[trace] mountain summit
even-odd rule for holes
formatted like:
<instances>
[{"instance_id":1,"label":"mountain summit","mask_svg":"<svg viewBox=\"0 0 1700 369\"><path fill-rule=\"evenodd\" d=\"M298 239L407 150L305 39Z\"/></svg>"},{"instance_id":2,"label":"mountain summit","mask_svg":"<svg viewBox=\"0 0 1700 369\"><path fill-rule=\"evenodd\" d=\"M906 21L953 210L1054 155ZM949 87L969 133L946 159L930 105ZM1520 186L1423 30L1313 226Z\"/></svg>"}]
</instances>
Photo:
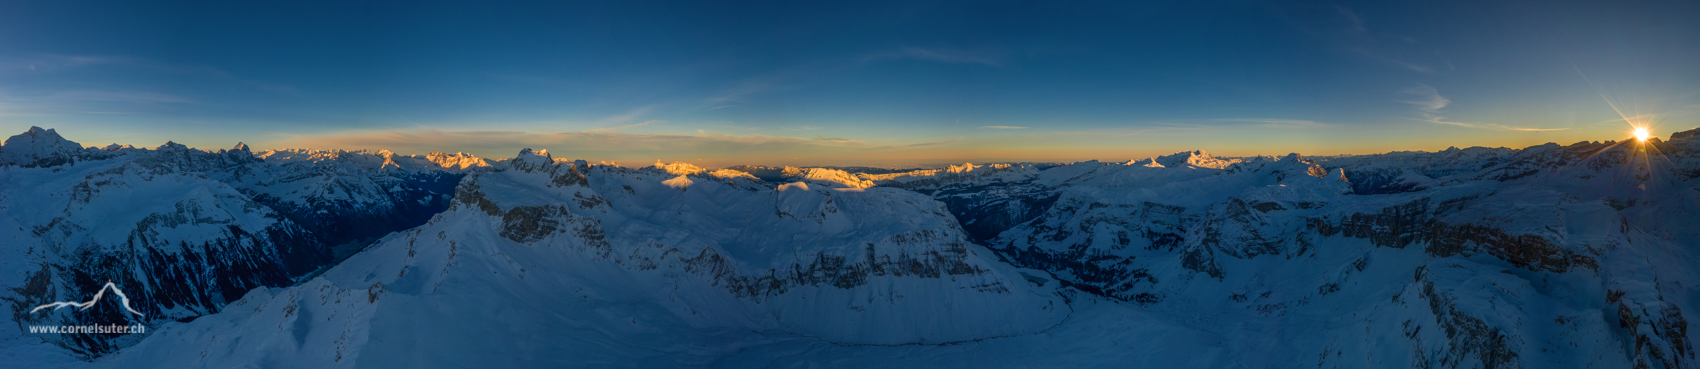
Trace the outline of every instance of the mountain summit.
<instances>
[{"instance_id":1,"label":"mountain summit","mask_svg":"<svg viewBox=\"0 0 1700 369\"><path fill-rule=\"evenodd\" d=\"M0 165L18 165L26 167L39 167L52 166L74 162L85 156L83 147L77 143L64 139L53 129L44 129L32 126L29 130L21 134L10 137L0 147Z\"/></svg>"}]
</instances>

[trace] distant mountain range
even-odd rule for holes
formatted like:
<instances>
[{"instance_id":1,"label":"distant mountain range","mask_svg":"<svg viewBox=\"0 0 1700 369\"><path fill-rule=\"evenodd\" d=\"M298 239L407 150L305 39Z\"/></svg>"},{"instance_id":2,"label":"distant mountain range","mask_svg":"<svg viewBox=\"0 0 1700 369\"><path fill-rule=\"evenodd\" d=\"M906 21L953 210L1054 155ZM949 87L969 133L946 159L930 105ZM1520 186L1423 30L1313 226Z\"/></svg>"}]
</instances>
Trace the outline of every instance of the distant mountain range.
<instances>
[{"instance_id":1,"label":"distant mountain range","mask_svg":"<svg viewBox=\"0 0 1700 369\"><path fill-rule=\"evenodd\" d=\"M1700 141L1693 130L1655 139L1308 158L1300 155L1219 159L1199 150L1124 162L970 164L923 170L743 166L712 170L678 162L633 168L552 157L546 150L525 149L512 159L483 159L464 154L398 155L387 151L195 150L171 142L150 150L119 145L87 149L49 129L33 128L0 144L0 290L13 324L0 324L0 357L20 367L553 367L565 366L1130 367L1698 368L1689 319L1700 305ZM139 324L153 327L142 335L26 334L28 325ZM88 309L29 310L54 301L88 301L109 281L122 288L141 317L102 303Z\"/></svg>"}]
</instances>

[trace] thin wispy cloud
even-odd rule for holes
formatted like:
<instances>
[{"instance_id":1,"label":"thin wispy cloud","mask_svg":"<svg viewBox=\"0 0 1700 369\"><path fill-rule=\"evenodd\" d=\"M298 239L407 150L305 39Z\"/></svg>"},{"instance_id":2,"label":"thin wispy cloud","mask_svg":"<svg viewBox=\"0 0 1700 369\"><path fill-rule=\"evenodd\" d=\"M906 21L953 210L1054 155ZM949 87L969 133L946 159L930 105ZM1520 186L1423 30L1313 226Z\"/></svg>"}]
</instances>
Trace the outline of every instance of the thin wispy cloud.
<instances>
[{"instance_id":1,"label":"thin wispy cloud","mask_svg":"<svg viewBox=\"0 0 1700 369\"><path fill-rule=\"evenodd\" d=\"M921 143L906 145L912 147L931 146L938 145L942 145L956 142L964 139L964 137L959 137L954 139L942 141Z\"/></svg>"},{"instance_id":2,"label":"thin wispy cloud","mask_svg":"<svg viewBox=\"0 0 1700 369\"><path fill-rule=\"evenodd\" d=\"M197 100L179 95L150 91L114 90L73 90L39 93L20 93L0 88L0 115L9 116L48 116L68 114L127 115L155 113L162 110L170 110L175 105L200 103Z\"/></svg>"},{"instance_id":3,"label":"thin wispy cloud","mask_svg":"<svg viewBox=\"0 0 1700 369\"><path fill-rule=\"evenodd\" d=\"M686 151L695 149L724 150L740 150L785 148L790 149L821 146L820 141L802 138L760 135L738 135L698 130L696 135L680 134L645 134L597 131L567 132L487 131L446 131L430 128L412 130L348 132L313 135L293 135L280 143L287 147L334 149L387 149L399 152L421 153L446 150L483 152L504 157L525 147L549 149L553 152L575 152L597 157L616 156L637 153L661 153Z\"/></svg>"},{"instance_id":4,"label":"thin wispy cloud","mask_svg":"<svg viewBox=\"0 0 1700 369\"><path fill-rule=\"evenodd\" d=\"M1433 68L1422 65L1389 58L1379 58L1381 59L1407 69L1413 71L1431 74L1435 74L1436 72Z\"/></svg>"},{"instance_id":5,"label":"thin wispy cloud","mask_svg":"<svg viewBox=\"0 0 1700 369\"><path fill-rule=\"evenodd\" d=\"M1456 70L1456 66L1438 50L1434 50L1434 55L1438 58L1440 58L1442 63L1446 66L1448 71Z\"/></svg>"},{"instance_id":6,"label":"thin wispy cloud","mask_svg":"<svg viewBox=\"0 0 1700 369\"><path fill-rule=\"evenodd\" d=\"M580 81L570 79L546 77L542 76L516 74L494 73L486 73L482 75L500 81L556 88L582 88L587 85Z\"/></svg>"},{"instance_id":7,"label":"thin wispy cloud","mask_svg":"<svg viewBox=\"0 0 1700 369\"><path fill-rule=\"evenodd\" d=\"M1310 120L1270 118L1220 118L1218 119L1197 119L1162 121L1149 123L1158 126L1151 129L1172 130L1217 130L1231 128L1244 128L1248 127L1278 129L1311 129L1333 127L1337 125Z\"/></svg>"},{"instance_id":8,"label":"thin wispy cloud","mask_svg":"<svg viewBox=\"0 0 1700 369\"><path fill-rule=\"evenodd\" d=\"M981 65L1000 68L1004 66L1001 54L981 51L970 51L942 48L905 47L900 49L866 55L856 58L825 60L799 64L776 71L740 80L703 99L713 105L708 110L740 107L734 103L742 102L751 97L778 91L804 87L822 76L835 74L860 67L870 62L886 60L917 60L944 63Z\"/></svg>"},{"instance_id":9,"label":"thin wispy cloud","mask_svg":"<svg viewBox=\"0 0 1700 369\"><path fill-rule=\"evenodd\" d=\"M67 101L89 101L131 103L191 103L195 100L184 97L164 93L141 91L109 91L87 90L57 92L48 96L48 99Z\"/></svg>"},{"instance_id":10,"label":"thin wispy cloud","mask_svg":"<svg viewBox=\"0 0 1700 369\"><path fill-rule=\"evenodd\" d=\"M1351 26L1352 31L1358 33L1368 33L1368 29L1365 25L1364 19L1359 15L1351 10L1339 5L1334 5L1336 11L1347 19Z\"/></svg>"},{"instance_id":11,"label":"thin wispy cloud","mask_svg":"<svg viewBox=\"0 0 1700 369\"><path fill-rule=\"evenodd\" d=\"M630 110L626 113L607 117L597 121L597 125L617 124L631 122L649 112L654 106L641 106Z\"/></svg>"},{"instance_id":12,"label":"thin wispy cloud","mask_svg":"<svg viewBox=\"0 0 1700 369\"><path fill-rule=\"evenodd\" d=\"M740 101L747 96L756 94L770 90L775 88L775 83L767 81L747 81L706 100L710 102L735 102Z\"/></svg>"},{"instance_id":13,"label":"thin wispy cloud","mask_svg":"<svg viewBox=\"0 0 1700 369\"><path fill-rule=\"evenodd\" d=\"M41 54L36 56L0 59L0 69L28 69L32 71L50 72L85 66L110 65L158 68L138 59L118 56L81 56L71 55Z\"/></svg>"},{"instance_id":14,"label":"thin wispy cloud","mask_svg":"<svg viewBox=\"0 0 1700 369\"><path fill-rule=\"evenodd\" d=\"M1416 99L1399 101L1417 106L1420 116L1417 120L1438 124L1478 129L1500 130L1532 132L1557 131L1566 130L1570 128L1539 128L1510 126L1492 123L1474 123L1450 121L1438 114L1453 101L1441 95L1437 89L1431 86L1420 83L1415 87L1401 91L1404 93L1416 96Z\"/></svg>"},{"instance_id":15,"label":"thin wispy cloud","mask_svg":"<svg viewBox=\"0 0 1700 369\"><path fill-rule=\"evenodd\" d=\"M586 131L589 132L604 132L636 127L648 125L658 123L664 122L660 120L651 120L643 122L615 127L592 129Z\"/></svg>"},{"instance_id":16,"label":"thin wispy cloud","mask_svg":"<svg viewBox=\"0 0 1700 369\"><path fill-rule=\"evenodd\" d=\"M1285 119L1257 118L1227 118L1225 119L1216 119L1217 122L1230 123L1252 123L1262 127L1275 128L1321 128L1335 126L1332 124L1309 120Z\"/></svg>"},{"instance_id":17,"label":"thin wispy cloud","mask_svg":"<svg viewBox=\"0 0 1700 369\"><path fill-rule=\"evenodd\" d=\"M1495 130L1519 131L1528 132L1539 132L1567 130L1571 128L1539 128L1508 126L1499 124L1487 123L1473 123L1446 121L1444 117L1425 117L1417 120L1438 124L1449 125L1469 128Z\"/></svg>"},{"instance_id":18,"label":"thin wispy cloud","mask_svg":"<svg viewBox=\"0 0 1700 369\"><path fill-rule=\"evenodd\" d=\"M70 72L81 68L108 67L149 73L164 74L218 81L240 85L257 90L290 95L298 95L300 91L289 85L268 82L242 77L223 69L207 65L168 63L145 58L109 55L72 55L42 54L31 57L0 59L0 71L26 69L32 72L48 73L59 72Z\"/></svg>"},{"instance_id":19,"label":"thin wispy cloud","mask_svg":"<svg viewBox=\"0 0 1700 369\"><path fill-rule=\"evenodd\" d=\"M1428 74L1438 74L1434 68L1420 63L1410 61L1405 58L1395 57L1393 52L1377 46L1378 36L1368 28L1366 18L1354 11L1341 5L1334 5L1336 12L1345 22L1347 26L1345 33L1340 39L1344 48L1363 57L1387 63L1408 70ZM1413 38L1408 37L1390 36L1406 43L1416 43Z\"/></svg>"},{"instance_id":20,"label":"thin wispy cloud","mask_svg":"<svg viewBox=\"0 0 1700 369\"><path fill-rule=\"evenodd\" d=\"M862 61L870 61L900 59L931 61L944 63L965 64L975 64L993 67L1003 67L1003 60L993 53L934 48L906 47L895 51L880 53L865 57Z\"/></svg>"},{"instance_id":21,"label":"thin wispy cloud","mask_svg":"<svg viewBox=\"0 0 1700 369\"><path fill-rule=\"evenodd\" d=\"M707 103L716 104L710 110L725 108L736 107L735 103L742 102L749 97L764 94L769 92L791 88L790 83L795 83L795 79L817 74L822 68L812 65L797 66L744 79L736 82L705 99Z\"/></svg>"},{"instance_id":22,"label":"thin wispy cloud","mask_svg":"<svg viewBox=\"0 0 1700 369\"><path fill-rule=\"evenodd\" d=\"M1030 127L1012 126L1007 126L995 125L993 126L985 126L979 127L985 129L1001 129L999 130L1008 129L1026 129Z\"/></svg>"},{"instance_id":23,"label":"thin wispy cloud","mask_svg":"<svg viewBox=\"0 0 1700 369\"><path fill-rule=\"evenodd\" d=\"M1556 131L1568 130L1570 128L1539 128L1521 127L1517 127L1498 125L1492 125L1498 128L1509 130L1520 131L1533 132Z\"/></svg>"},{"instance_id":24,"label":"thin wispy cloud","mask_svg":"<svg viewBox=\"0 0 1700 369\"><path fill-rule=\"evenodd\" d=\"M1405 100L1400 102L1415 105L1426 114L1437 113L1452 102L1440 94L1436 88L1428 85L1419 83L1417 86L1402 91L1402 93L1417 96L1416 100Z\"/></svg>"},{"instance_id":25,"label":"thin wispy cloud","mask_svg":"<svg viewBox=\"0 0 1700 369\"><path fill-rule=\"evenodd\" d=\"M850 145L862 145L866 143L862 141L849 139L840 137L820 135L817 135L813 140Z\"/></svg>"},{"instance_id":26,"label":"thin wispy cloud","mask_svg":"<svg viewBox=\"0 0 1700 369\"><path fill-rule=\"evenodd\" d=\"M242 77L221 68L199 64L180 64L163 62L150 59L124 56L99 56L95 57L71 57L83 65L105 64L179 75L217 80L243 85L263 91L293 95L297 95L301 92L292 86Z\"/></svg>"}]
</instances>

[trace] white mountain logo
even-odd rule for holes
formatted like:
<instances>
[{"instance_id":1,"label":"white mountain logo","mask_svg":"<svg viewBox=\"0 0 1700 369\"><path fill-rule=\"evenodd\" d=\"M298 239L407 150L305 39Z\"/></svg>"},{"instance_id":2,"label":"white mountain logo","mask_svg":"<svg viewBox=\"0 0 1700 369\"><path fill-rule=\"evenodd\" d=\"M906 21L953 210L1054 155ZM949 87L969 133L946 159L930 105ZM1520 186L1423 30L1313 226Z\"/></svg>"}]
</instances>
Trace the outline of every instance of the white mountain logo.
<instances>
[{"instance_id":1,"label":"white mountain logo","mask_svg":"<svg viewBox=\"0 0 1700 369\"><path fill-rule=\"evenodd\" d=\"M38 306L31 310L32 314L42 309L51 307L55 310L67 306L76 306L81 308L78 310L86 310L90 308L101 299L108 289L114 292L121 300L122 306L129 312L138 316L146 316L130 307L128 297L109 280L93 297L90 301L84 302L55 302Z\"/></svg>"}]
</instances>

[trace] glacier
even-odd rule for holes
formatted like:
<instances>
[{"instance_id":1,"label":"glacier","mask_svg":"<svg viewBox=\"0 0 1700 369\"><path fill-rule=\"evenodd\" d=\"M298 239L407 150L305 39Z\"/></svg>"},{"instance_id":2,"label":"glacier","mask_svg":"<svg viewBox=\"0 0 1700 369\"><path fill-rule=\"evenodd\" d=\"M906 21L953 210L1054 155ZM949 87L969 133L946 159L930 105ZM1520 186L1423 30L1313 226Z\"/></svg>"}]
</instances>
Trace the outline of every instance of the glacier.
<instances>
[{"instance_id":1,"label":"glacier","mask_svg":"<svg viewBox=\"0 0 1700 369\"><path fill-rule=\"evenodd\" d=\"M169 142L152 150L119 145L87 149L48 130L33 128L0 144L0 294L13 324L0 324L0 362L21 367L863 367L1149 367L1698 368L1687 316L1699 310L1700 141L1691 130L1660 139L1321 157L1285 156L1220 158L1200 150L1118 162L964 164L916 171L744 166L714 169L673 162L633 168L553 157L545 150L524 149L511 159L483 159L464 154L399 155L387 151L251 150L245 145L212 153ZM46 301L85 299L107 280L122 286L145 317L127 316L106 303L84 312L26 313ZM27 332L31 324L142 323L152 328L141 335L46 335Z\"/></svg>"}]
</instances>

